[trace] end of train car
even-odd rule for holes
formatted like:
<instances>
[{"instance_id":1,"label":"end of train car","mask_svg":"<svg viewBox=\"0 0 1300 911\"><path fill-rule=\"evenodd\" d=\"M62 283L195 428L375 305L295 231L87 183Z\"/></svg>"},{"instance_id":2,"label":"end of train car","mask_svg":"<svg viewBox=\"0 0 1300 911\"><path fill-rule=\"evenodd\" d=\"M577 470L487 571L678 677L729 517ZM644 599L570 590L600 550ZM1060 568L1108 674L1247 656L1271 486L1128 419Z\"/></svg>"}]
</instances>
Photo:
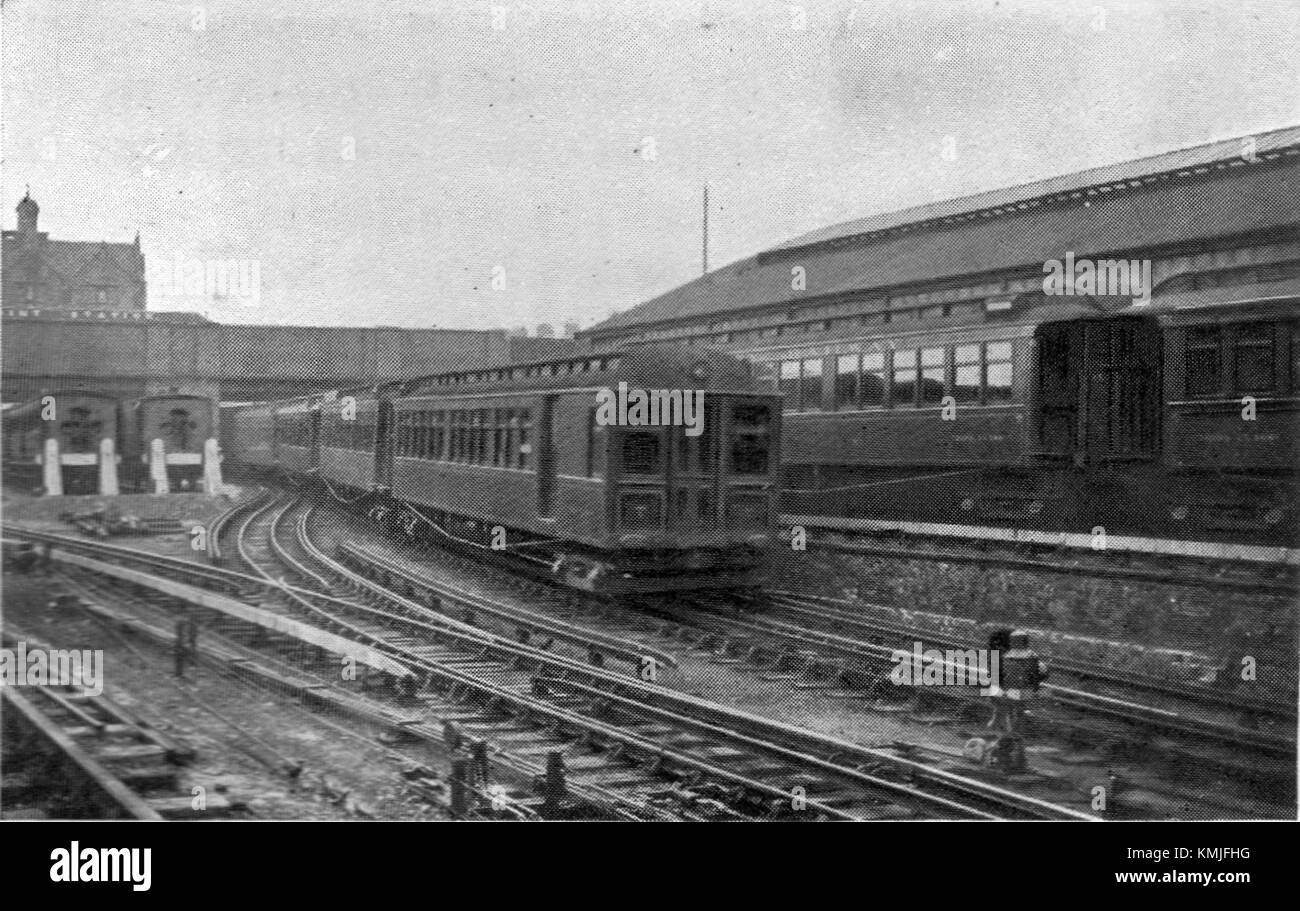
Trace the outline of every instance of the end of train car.
<instances>
[{"instance_id":1,"label":"end of train car","mask_svg":"<svg viewBox=\"0 0 1300 911\"><path fill-rule=\"evenodd\" d=\"M406 510L406 533L440 543L450 540L511 551L576 588L613 593L744 587L775 530L780 412L778 397L758 389L747 364L722 353L646 347L619 353L435 376L408 382L393 392L391 494Z\"/></svg>"}]
</instances>

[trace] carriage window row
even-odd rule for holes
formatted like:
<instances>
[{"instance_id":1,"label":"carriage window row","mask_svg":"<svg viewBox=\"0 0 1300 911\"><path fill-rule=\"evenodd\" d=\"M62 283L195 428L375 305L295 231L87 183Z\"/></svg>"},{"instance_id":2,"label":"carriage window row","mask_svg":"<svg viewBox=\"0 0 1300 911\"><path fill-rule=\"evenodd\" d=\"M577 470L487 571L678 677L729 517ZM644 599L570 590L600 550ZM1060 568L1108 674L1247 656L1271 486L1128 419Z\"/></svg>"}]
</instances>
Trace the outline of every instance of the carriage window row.
<instances>
[{"instance_id":1,"label":"carriage window row","mask_svg":"<svg viewBox=\"0 0 1300 911\"><path fill-rule=\"evenodd\" d=\"M277 435L281 445L295 446L307 448L314 446L315 416L310 414L300 414L291 416L279 415L277 423Z\"/></svg>"},{"instance_id":2,"label":"carriage window row","mask_svg":"<svg viewBox=\"0 0 1300 911\"><path fill-rule=\"evenodd\" d=\"M373 451L377 430L376 415L358 415L355 420L345 421L336 416L326 418L326 425L323 434L322 445L328 447L367 451Z\"/></svg>"},{"instance_id":3,"label":"carriage window row","mask_svg":"<svg viewBox=\"0 0 1300 911\"><path fill-rule=\"evenodd\" d=\"M1233 325L1197 327L1188 330L1186 345L1186 376L1187 394L1194 396L1213 396L1234 393L1257 393L1278 391L1282 383L1277 366L1277 324L1268 322ZM1300 363L1300 323L1291 324L1292 389L1296 388L1300 375L1296 372Z\"/></svg>"},{"instance_id":4,"label":"carriage window row","mask_svg":"<svg viewBox=\"0 0 1300 911\"><path fill-rule=\"evenodd\" d=\"M466 411L404 411L397 415L396 456L427 460L483 465L524 470L531 468L533 428L530 409L478 409Z\"/></svg>"},{"instance_id":5,"label":"carriage window row","mask_svg":"<svg viewBox=\"0 0 1300 911\"><path fill-rule=\"evenodd\" d=\"M853 410L876 407L914 407L940 404L945 395L952 395L957 402L994 403L1012 399L1012 346L1009 341L979 344L913 348L837 356L831 360L834 368L831 403L834 410ZM824 358L763 363L758 366L760 382L773 382L784 396L784 410L813 411L824 409L826 384Z\"/></svg>"}]
</instances>

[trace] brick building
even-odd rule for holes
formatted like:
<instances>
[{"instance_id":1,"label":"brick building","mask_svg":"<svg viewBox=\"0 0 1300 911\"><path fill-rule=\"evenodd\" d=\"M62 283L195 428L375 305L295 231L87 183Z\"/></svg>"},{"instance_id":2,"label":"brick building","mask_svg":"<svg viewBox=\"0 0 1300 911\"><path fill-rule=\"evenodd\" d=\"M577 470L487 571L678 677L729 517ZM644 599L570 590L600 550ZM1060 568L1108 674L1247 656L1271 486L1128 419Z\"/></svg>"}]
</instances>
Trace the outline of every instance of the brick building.
<instances>
[{"instance_id":1,"label":"brick building","mask_svg":"<svg viewBox=\"0 0 1300 911\"><path fill-rule=\"evenodd\" d=\"M145 266L138 235L131 243L90 242L51 240L48 234L38 230L39 205L27 193L17 206L17 229L3 231L3 242L0 246L0 294L6 307L21 306L41 308L92 308L117 311L143 311L146 306Z\"/></svg>"}]
</instances>

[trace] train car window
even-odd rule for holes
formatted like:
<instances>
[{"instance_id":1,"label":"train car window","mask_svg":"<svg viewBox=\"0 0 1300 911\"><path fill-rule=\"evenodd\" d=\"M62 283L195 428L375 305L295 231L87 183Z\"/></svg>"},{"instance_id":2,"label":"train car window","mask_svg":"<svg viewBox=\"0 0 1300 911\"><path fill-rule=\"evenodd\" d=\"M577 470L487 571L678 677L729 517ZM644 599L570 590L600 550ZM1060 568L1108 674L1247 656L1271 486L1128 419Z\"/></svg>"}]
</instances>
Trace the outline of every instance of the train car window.
<instances>
[{"instance_id":1,"label":"train car window","mask_svg":"<svg viewBox=\"0 0 1300 911\"><path fill-rule=\"evenodd\" d=\"M525 470L529 469L531 462L532 447L531 438L532 422L531 411L523 408L520 412L518 430L517 467Z\"/></svg>"},{"instance_id":2,"label":"train car window","mask_svg":"<svg viewBox=\"0 0 1300 911\"><path fill-rule=\"evenodd\" d=\"M488 461L488 450L489 420L490 412L486 410L479 410L476 415L475 440L476 444L475 459L475 464L486 465Z\"/></svg>"},{"instance_id":3,"label":"train car window","mask_svg":"<svg viewBox=\"0 0 1300 911\"><path fill-rule=\"evenodd\" d=\"M799 405L800 361L785 361L780 363L778 390L784 397L784 409L798 411Z\"/></svg>"},{"instance_id":4,"label":"train car window","mask_svg":"<svg viewBox=\"0 0 1300 911\"><path fill-rule=\"evenodd\" d=\"M1234 346L1235 387L1240 392L1261 392L1274 390L1275 384L1274 357L1274 323L1253 323L1238 326Z\"/></svg>"},{"instance_id":5,"label":"train car window","mask_svg":"<svg viewBox=\"0 0 1300 911\"><path fill-rule=\"evenodd\" d=\"M1187 391L1189 395L1212 395L1222 393L1222 370L1221 331L1219 327L1195 327L1189 330L1187 339L1186 364Z\"/></svg>"},{"instance_id":6,"label":"train car window","mask_svg":"<svg viewBox=\"0 0 1300 911\"><path fill-rule=\"evenodd\" d=\"M425 459L432 461L442 461L442 443L444 435L442 427L442 411L437 411L425 412L429 419L425 421L429 426L429 438L428 447L425 451Z\"/></svg>"},{"instance_id":7,"label":"train car window","mask_svg":"<svg viewBox=\"0 0 1300 911\"><path fill-rule=\"evenodd\" d=\"M837 367L835 381L835 409L840 410L852 410L858 408L858 381L860 365L860 357L856 354L838 356L836 363Z\"/></svg>"},{"instance_id":8,"label":"train car window","mask_svg":"<svg viewBox=\"0 0 1300 911\"><path fill-rule=\"evenodd\" d=\"M822 409L824 389L823 364L822 359L818 358L803 361L800 401L801 410L808 411L818 411Z\"/></svg>"},{"instance_id":9,"label":"train car window","mask_svg":"<svg viewBox=\"0 0 1300 911\"><path fill-rule=\"evenodd\" d=\"M428 412L420 411L415 413L414 442L414 457L423 460L428 458L428 431L427 422Z\"/></svg>"},{"instance_id":10,"label":"train car window","mask_svg":"<svg viewBox=\"0 0 1300 911\"><path fill-rule=\"evenodd\" d=\"M506 424L506 412L500 409L496 409L491 412L492 419L491 430L491 464L495 467L502 467L506 453L506 448L508 436L508 428Z\"/></svg>"},{"instance_id":11,"label":"train car window","mask_svg":"<svg viewBox=\"0 0 1300 911\"><path fill-rule=\"evenodd\" d=\"M445 411L435 411L433 415L433 433L432 456L433 460L440 461L444 460L446 449L447 425L447 415Z\"/></svg>"},{"instance_id":12,"label":"train car window","mask_svg":"<svg viewBox=\"0 0 1300 911\"><path fill-rule=\"evenodd\" d=\"M1012 346L1010 342L995 342L986 344L985 397L985 401L998 401L1012 399L1013 374L1012 359Z\"/></svg>"},{"instance_id":13,"label":"train car window","mask_svg":"<svg viewBox=\"0 0 1300 911\"><path fill-rule=\"evenodd\" d=\"M755 374L759 387L770 390L776 389L777 373L777 362L765 361L755 363Z\"/></svg>"},{"instance_id":14,"label":"train car window","mask_svg":"<svg viewBox=\"0 0 1300 911\"><path fill-rule=\"evenodd\" d=\"M701 488L697 493L697 516L701 525L706 527L715 524L717 517L717 498L713 491Z\"/></svg>"},{"instance_id":15,"label":"train car window","mask_svg":"<svg viewBox=\"0 0 1300 911\"><path fill-rule=\"evenodd\" d=\"M518 447L519 421L516 411L512 409L506 409L505 414L507 429L506 452L502 463L503 467L512 468L516 467Z\"/></svg>"},{"instance_id":16,"label":"train car window","mask_svg":"<svg viewBox=\"0 0 1300 911\"><path fill-rule=\"evenodd\" d=\"M954 353L954 399L959 402L978 402L980 394L980 370L981 361L979 345L955 346Z\"/></svg>"},{"instance_id":17,"label":"train car window","mask_svg":"<svg viewBox=\"0 0 1300 911\"><path fill-rule=\"evenodd\" d=\"M896 406L910 406L915 404L917 388L917 351L913 349L894 351L892 359L892 403Z\"/></svg>"},{"instance_id":18,"label":"train car window","mask_svg":"<svg viewBox=\"0 0 1300 911\"><path fill-rule=\"evenodd\" d=\"M676 453L673 469L677 471L689 471L692 463L691 438L686 435L681 428L672 428L670 432L670 439L675 441Z\"/></svg>"},{"instance_id":19,"label":"train car window","mask_svg":"<svg viewBox=\"0 0 1300 911\"><path fill-rule=\"evenodd\" d=\"M886 321L884 312L877 312L866 314L860 317L860 324L866 326L881 325Z\"/></svg>"},{"instance_id":20,"label":"train car window","mask_svg":"<svg viewBox=\"0 0 1300 911\"><path fill-rule=\"evenodd\" d=\"M885 398L885 369L884 355L879 352L870 352L862 354L862 361L860 381L860 400L863 407L883 405Z\"/></svg>"},{"instance_id":21,"label":"train car window","mask_svg":"<svg viewBox=\"0 0 1300 911\"><path fill-rule=\"evenodd\" d=\"M449 414L449 443L448 462L459 462L461 458L462 444L462 414L454 411Z\"/></svg>"},{"instance_id":22,"label":"train car window","mask_svg":"<svg viewBox=\"0 0 1300 911\"><path fill-rule=\"evenodd\" d=\"M719 405L716 401L706 400L704 415L704 431L697 440L698 464L700 472L712 473L717 467L720 449L720 441L721 411Z\"/></svg>"},{"instance_id":23,"label":"train car window","mask_svg":"<svg viewBox=\"0 0 1300 911\"><path fill-rule=\"evenodd\" d=\"M920 399L922 403L939 403L945 395L945 349L940 347L921 349L920 355L921 365L920 382L921 380Z\"/></svg>"},{"instance_id":24,"label":"train car window","mask_svg":"<svg viewBox=\"0 0 1300 911\"><path fill-rule=\"evenodd\" d=\"M920 319L936 319L945 317L949 314L949 309L947 305L930 305L920 309Z\"/></svg>"},{"instance_id":25,"label":"train car window","mask_svg":"<svg viewBox=\"0 0 1300 911\"><path fill-rule=\"evenodd\" d=\"M731 469L736 474L751 475L768 473L769 465L771 411L768 405L760 404L737 404L733 410Z\"/></svg>"},{"instance_id":26,"label":"train car window","mask_svg":"<svg viewBox=\"0 0 1300 911\"><path fill-rule=\"evenodd\" d=\"M642 431L624 432L622 442L622 463L624 472L628 474L659 474L662 470L662 449L661 434Z\"/></svg>"}]
</instances>

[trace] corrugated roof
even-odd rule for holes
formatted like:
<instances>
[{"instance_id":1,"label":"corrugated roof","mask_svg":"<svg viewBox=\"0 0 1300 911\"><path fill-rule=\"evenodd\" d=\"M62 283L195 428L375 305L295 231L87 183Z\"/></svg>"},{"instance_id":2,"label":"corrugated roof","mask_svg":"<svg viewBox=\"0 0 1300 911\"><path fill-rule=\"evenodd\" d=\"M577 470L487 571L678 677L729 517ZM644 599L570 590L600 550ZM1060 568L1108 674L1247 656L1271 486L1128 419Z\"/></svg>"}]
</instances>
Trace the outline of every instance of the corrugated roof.
<instances>
[{"instance_id":1,"label":"corrugated roof","mask_svg":"<svg viewBox=\"0 0 1300 911\"><path fill-rule=\"evenodd\" d=\"M1069 250L1080 256L1111 253L1283 227L1300 221L1300 175L1295 167L1262 161L1251 166L1242 159L1242 137L1054 179L840 225L728 265L604 321L582 334L591 335L630 326L709 316L747 308L998 271L1060 258ZM1255 136L1257 155L1300 148L1300 126ZM929 224L923 229L885 233L849 242L849 238L911 224L904 216ZM805 292L791 291L791 266L804 266L808 283ZM1010 205L1030 197L1037 198L1065 193L1065 198L1032 205ZM1189 174L1133 183L1139 178L1183 170ZM1001 213L966 217L961 213L986 212L990 204L1007 207ZM1123 180L1123 187L1086 193L1089 188L1114 186Z\"/></svg>"}]
</instances>

